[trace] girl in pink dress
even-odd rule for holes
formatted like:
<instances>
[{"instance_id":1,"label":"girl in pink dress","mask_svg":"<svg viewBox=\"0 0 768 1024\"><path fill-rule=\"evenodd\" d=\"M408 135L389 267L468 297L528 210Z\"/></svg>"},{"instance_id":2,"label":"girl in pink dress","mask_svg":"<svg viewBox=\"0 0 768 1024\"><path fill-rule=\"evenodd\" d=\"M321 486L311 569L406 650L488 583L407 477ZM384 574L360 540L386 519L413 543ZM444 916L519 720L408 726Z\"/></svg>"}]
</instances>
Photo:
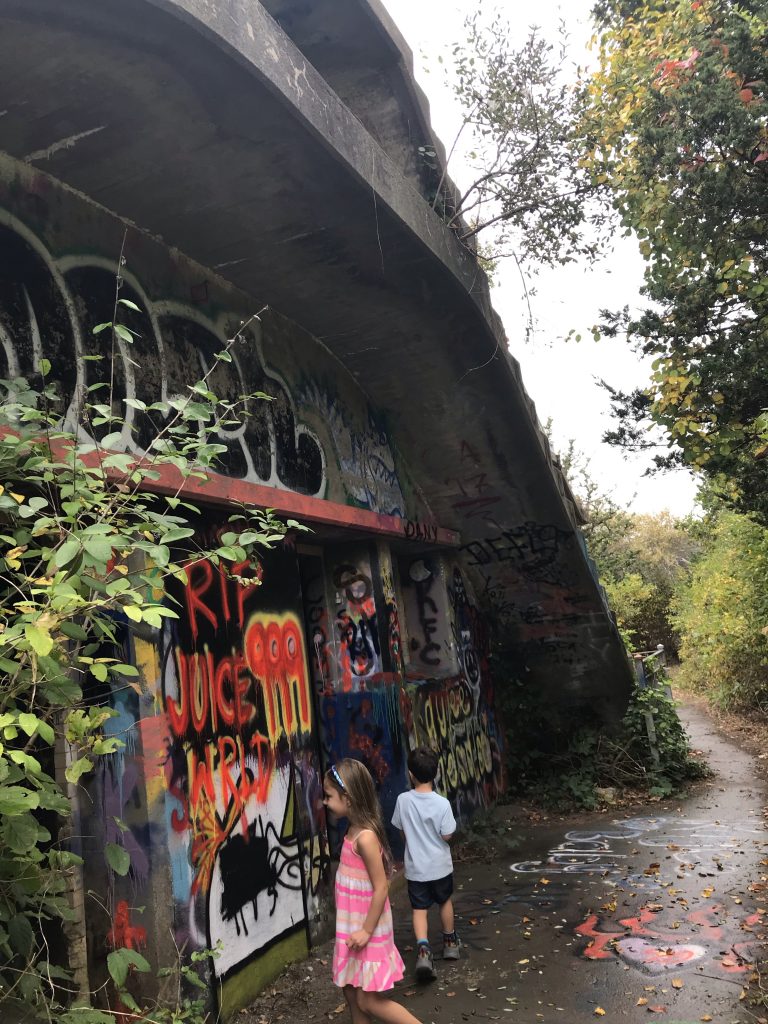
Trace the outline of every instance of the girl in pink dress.
<instances>
[{"instance_id":1,"label":"girl in pink dress","mask_svg":"<svg viewBox=\"0 0 768 1024\"><path fill-rule=\"evenodd\" d=\"M387 1024L419 1024L418 1020L406 1009L385 995L404 975L404 964L394 944L392 916L388 895L388 875L392 862L380 808L371 776L362 762L345 758L329 769L324 777L324 804L331 814L349 819L349 829L344 839L335 885L337 914L333 969L333 982L342 989L350 1010L353 1024L370 1024L373 1017Z\"/></svg>"}]
</instances>

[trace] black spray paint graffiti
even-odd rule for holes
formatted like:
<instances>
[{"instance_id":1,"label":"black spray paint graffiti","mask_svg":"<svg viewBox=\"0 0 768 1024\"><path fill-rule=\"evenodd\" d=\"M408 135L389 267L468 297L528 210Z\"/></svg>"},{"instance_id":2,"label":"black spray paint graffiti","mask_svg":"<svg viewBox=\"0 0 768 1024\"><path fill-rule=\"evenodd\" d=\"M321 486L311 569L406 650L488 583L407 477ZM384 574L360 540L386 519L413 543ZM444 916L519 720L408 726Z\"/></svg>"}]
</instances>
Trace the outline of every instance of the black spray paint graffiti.
<instances>
[{"instance_id":1,"label":"black spray paint graffiti","mask_svg":"<svg viewBox=\"0 0 768 1024\"><path fill-rule=\"evenodd\" d=\"M411 563L408 569L408 577L414 586L420 634L411 636L411 649L417 653L419 664L432 667L441 666L441 646L433 639L439 633L439 607L432 591L438 591L439 583L432 559L424 558Z\"/></svg>"},{"instance_id":2,"label":"black spray paint graffiti","mask_svg":"<svg viewBox=\"0 0 768 1024\"><path fill-rule=\"evenodd\" d=\"M405 535L407 539L420 540L429 543L437 543L438 529L437 525L435 525L414 520L406 520L405 525Z\"/></svg>"},{"instance_id":3,"label":"black spray paint graffiti","mask_svg":"<svg viewBox=\"0 0 768 1024\"><path fill-rule=\"evenodd\" d=\"M658 818L636 818L614 822L610 827L598 830L576 830L567 832L562 842L548 851L546 859L520 862L511 865L511 870L520 873L541 873L544 869L548 874L621 873L626 876L628 856L621 844L630 840L635 845L647 847L664 847L671 850L681 875L698 869L703 862L712 862L718 871L728 871L734 866L731 862L732 854L744 840L763 838L765 834L756 822L715 822ZM649 878L641 875L640 880L648 884Z\"/></svg>"},{"instance_id":4,"label":"black spray paint graffiti","mask_svg":"<svg viewBox=\"0 0 768 1024\"><path fill-rule=\"evenodd\" d=\"M272 402L253 401L236 426L220 427L216 439L228 447L221 464L227 475L313 495L323 493L325 482L325 458L317 438L297 420L288 387L277 375L264 369L257 323L246 330L247 357L241 359L234 348L232 363L216 363L215 357L240 321L228 316L215 323L196 309L176 302L150 301L138 280L124 271L120 295L140 307L138 311L121 308L127 326L136 333L132 346L118 338L115 362L115 414L126 419L115 449L141 453L162 424L162 414L125 406L125 398L149 404L184 394L190 381L215 367L208 384L221 398L238 401L240 396L260 391L272 396ZM71 429L78 423L85 389L104 378L104 366L83 357L104 355L105 333L93 336L92 326L112 320L115 291L115 266L99 258L63 257L55 261L35 236L0 210L0 376L35 378L44 357L51 361L51 377L60 388L62 420Z\"/></svg>"},{"instance_id":5,"label":"black spray paint graffiti","mask_svg":"<svg viewBox=\"0 0 768 1024\"><path fill-rule=\"evenodd\" d=\"M476 609L469 600L463 578L459 569L454 567L453 584L449 591L453 607L452 627L460 674L471 689L475 708L479 707L481 677L481 666L479 650L485 646L484 639L477 636L479 630L485 631Z\"/></svg>"},{"instance_id":6,"label":"black spray paint graffiti","mask_svg":"<svg viewBox=\"0 0 768 1024\"><path fill-rule=\"evenodd\" d=\"M572 534L553 525L528 522L521 526L504 530L494 537L473 541L461 549L473 557L467 564L473 567L481 567L508 562L514 563L524 577L530 581L555 583L560 582L557 562L562 548L573 541Z\"/></svg>"},{"instance_id":7,"label":"black spray paint graffiti","mask_svg":"<svg viewBox=\"0 0 768 1024\"><path fill-rule=\"evenodd\" d=\"M235 922L238 937L243 932L247 937L248 931L244 909L250 903L254 920L258 923L258 897L264 890L271 899L269 917L274 915L278 897L278 886L297 891L302 889L299 846L294 846L289 856L282 847L280 838L272 822L268 822L265 830L263 819L260 817L250 823L246 834L232 834L221 847L219 853L220 870L223 883L220 906L221 920Z\"/></svg>"}]
</instances>

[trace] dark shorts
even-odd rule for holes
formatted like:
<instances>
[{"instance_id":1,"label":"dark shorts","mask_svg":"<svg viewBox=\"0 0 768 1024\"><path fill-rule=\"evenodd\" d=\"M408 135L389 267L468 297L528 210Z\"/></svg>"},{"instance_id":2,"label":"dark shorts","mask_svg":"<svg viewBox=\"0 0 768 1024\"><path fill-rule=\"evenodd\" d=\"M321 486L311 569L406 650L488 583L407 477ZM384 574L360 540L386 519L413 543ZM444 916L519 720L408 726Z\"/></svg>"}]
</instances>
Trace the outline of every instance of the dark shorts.
<instances>
[{"instance_id":1,"label":"dark shorts","mask_svg":"<svg viewBox=\"0 0 768 1024\"><path fill-rule=\"evenodd\" d=\"M441 906L449 900L453 892L453 873L440 879L428 881L408 881L408 893L412 909L427 910L434 904Z\"/></svg>"}]
</instances>

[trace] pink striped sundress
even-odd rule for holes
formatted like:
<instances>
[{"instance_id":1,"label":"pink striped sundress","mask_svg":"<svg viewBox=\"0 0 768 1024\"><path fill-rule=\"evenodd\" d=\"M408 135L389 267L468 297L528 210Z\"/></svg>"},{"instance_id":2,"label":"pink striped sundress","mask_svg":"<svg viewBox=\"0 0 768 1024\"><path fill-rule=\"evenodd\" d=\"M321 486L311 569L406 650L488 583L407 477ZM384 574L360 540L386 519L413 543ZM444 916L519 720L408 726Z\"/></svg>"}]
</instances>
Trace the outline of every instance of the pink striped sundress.
<instances>
[{"instance_id":1,"label":"pink striped sundress","mask_svg":"<svg viewBox=\"0 0 768 1024\"><path fill-rule=\"evenodd\" d=\"M350 950L347 946L347 938L362 927L370 906L373 890L364 861L355 849L354 842L345 836L335 883L336 917L336 934L333 961L333 982L340 987L348 985L367 991L378 992L390 990L404 975L404 964L394 943L392 914L389 899L387 899L375 930L366 946L361 950Z\"/></svg>"}]
</instances>

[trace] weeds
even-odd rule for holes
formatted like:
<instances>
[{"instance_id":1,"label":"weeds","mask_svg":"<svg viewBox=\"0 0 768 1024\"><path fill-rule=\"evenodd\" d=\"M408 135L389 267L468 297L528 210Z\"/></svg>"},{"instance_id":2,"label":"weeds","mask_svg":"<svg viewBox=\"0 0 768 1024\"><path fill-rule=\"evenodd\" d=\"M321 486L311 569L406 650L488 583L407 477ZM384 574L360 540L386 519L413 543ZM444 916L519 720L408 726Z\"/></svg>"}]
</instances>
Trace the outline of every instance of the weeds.
<instances>
[{"instance_id":1,"label":"weeds","mask_svg":"<svg viewBox=\"0 0 768 1024\"><path fill-rule=\"evenodd\" d=\"M611 732L602 726L583 719L567 732L553 729L546 705L516 681L504 688L503 712L507 728L508 772L511 797L523 796L554 809L573 808L594 809L600 802L597 790L604 788L661 798L672 796L692 781L709 775L707 767L691 756L687 737L676 711L675 703L662 688L635 688L619 730ZM654 745L649 738L646 717L651 714L656 738Z\"/></svg>"}]
</instances>

